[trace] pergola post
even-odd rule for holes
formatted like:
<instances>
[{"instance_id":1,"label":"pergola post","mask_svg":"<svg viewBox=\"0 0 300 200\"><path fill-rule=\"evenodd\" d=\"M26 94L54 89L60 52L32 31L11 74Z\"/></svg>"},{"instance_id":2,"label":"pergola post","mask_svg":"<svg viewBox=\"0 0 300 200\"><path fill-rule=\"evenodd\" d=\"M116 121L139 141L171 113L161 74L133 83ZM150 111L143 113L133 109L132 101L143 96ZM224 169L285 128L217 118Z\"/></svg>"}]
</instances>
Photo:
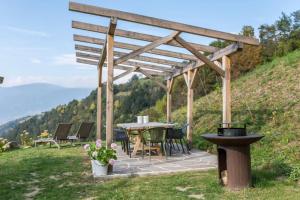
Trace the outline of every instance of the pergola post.
<instances>
[{"instance_id":1,"label":"pergola post","mask_svg":"<svg viewBox=\"0 0 300 200\"><path fill-rule=\"evenodd\" d=\"M230 126L231 120L231 93L230 78L231 80L230 69L231 64L230 62L230 58L226 56L223 56L222 59L222 66L225 72L225 76L223 77L222 78L222 82L223 86L222 90L223 100L223 127L227 127Z\"/></svg>"},{"instance_id":2,"label":"pergola post","mask_svg":"<svg viewBox=\"0 0 300 200\"><path fill-rule=\"evenodd\" d=\"M114 59L113 52L114 40L114 36L109 34L107 36L107 75L106 94L107 92L106 101L106 145L109 149L112 142L113 128L113 73Z\"/></svg>"},{"instance_id":3,"label":"pergola post","mask_svg":"<svg viewBox=\"0 0 300 200\"><path fill-rule=\"evenodd\" d=\"M171 96L173 84L173 79L168 79L167 82L167 121L168 123L172 121L171 115L172 109L172 94Z\"/></svg>"},{"instance_id":4,"label":"pergola post","mask_svg":"<svg viewBox=\"0 0 300 200\"><path fill-rule=\"evenodd\" d=\"M193 106L194 86L194 82L195 76L197 72L197 69L193 69L195 70L188 70L185 74L184 72L184 77L186 82L188 91L187 92L187 125L188 123L187 130L187 138L188 142L190 145L191 147L192 141L192 137L193 119Z\"/></svg>"},{"instance_id":5,"label":"pergola post","mask_svg":"<svg viewBox=\"0 0 300 200\"><path fill-rule=\"evenodd\" d=\"M101 139L102 131L102 67L98 67L98 79L97 96L97 124L96 139Z\"/></svg>"}]
</instances>

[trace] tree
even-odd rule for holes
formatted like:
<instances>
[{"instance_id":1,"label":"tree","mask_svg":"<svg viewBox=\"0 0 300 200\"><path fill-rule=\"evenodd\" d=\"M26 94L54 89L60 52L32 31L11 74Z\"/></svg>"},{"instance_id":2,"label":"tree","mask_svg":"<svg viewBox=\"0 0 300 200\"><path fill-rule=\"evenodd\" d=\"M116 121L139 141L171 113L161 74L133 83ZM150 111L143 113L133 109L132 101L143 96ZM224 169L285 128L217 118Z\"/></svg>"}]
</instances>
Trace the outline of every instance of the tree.
<instances>
[{"instance_id":1,"label":"tree","mask_svg":"<svg viewBox=\"0 0 300 200\"><path fill-rule=\"evenodd\" d=\"M240 33L241 35L249 37L254 37L254 28L253 27L248 25L244 25Z\"/></svg>"}]
</instances>

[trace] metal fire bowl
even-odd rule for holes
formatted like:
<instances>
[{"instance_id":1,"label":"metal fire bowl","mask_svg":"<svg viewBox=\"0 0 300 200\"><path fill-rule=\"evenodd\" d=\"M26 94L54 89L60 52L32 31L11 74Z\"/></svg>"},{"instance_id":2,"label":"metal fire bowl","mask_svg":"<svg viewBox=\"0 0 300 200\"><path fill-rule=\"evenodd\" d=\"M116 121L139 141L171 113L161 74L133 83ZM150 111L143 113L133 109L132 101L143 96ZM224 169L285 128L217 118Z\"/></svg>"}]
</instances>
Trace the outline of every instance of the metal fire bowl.
<instances>
[{"instance_id":1,"label":"metal fire bowl","mask_svg":"<svg viewBox=\"0 0 300 200\"><path fill-rule=\"evenodd\" d=\"M203 134L202 137L212 143L223 146L241 146L250 145L250 144L258 141L264 137L265 136L259 135L255 135L257 134L252 135L240 136L220 136L216 134Z\"/></svg>"}]
</instances>

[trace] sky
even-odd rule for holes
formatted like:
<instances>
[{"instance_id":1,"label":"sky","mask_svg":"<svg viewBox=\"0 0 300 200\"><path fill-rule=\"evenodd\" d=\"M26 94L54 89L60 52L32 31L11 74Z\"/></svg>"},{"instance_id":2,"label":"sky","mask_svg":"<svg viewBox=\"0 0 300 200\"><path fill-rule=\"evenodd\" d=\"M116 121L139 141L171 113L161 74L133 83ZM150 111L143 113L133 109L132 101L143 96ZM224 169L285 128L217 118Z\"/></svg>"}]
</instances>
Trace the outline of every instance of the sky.
<instances>
[{"instance_id":1,"label":"sky","mask_svg":"<svg viewBox=\"0 0 300 200\"><path fill-rule=\"evenodd\" d=\"M73 34L77 33L89 36L104 38L104 35L71 29L71 21L75 20L108 26L109 20L104 18L72 12L68 10L68 0L2 0L0 6L0 75L5 77L4 84L0 87L6 87L39 82L55 84L67 87L74 87L95 88L97 84L97 71L96 66L85 65L76 63L74 47ZM300 0L253 0L249 1L231 0L222 1L218 0L202 1L204 0L153 0L149 1L133 0L73 0L76 2L125 11L165 19L171 20L193 25L232 33L239 33L243 25L250 25L254 27L257 35L257 28L262 24L272 24L281 14L281 12L290 13L300 8ZM118 28L145 33L149 33L160 36L167 35L171 31L118 21ZM186 34L183 37L189 41L194 42L200 42L207 45L211 40L201 37ZM126 41L126 40L116 37L116 41ZM128 76L121 81L125 81L131 76ZM106 78L104 69L104 82ZM121 73L117 70L116 74ZM140 42L139 44L148 44Z\"/></svg>"}]
</instances>

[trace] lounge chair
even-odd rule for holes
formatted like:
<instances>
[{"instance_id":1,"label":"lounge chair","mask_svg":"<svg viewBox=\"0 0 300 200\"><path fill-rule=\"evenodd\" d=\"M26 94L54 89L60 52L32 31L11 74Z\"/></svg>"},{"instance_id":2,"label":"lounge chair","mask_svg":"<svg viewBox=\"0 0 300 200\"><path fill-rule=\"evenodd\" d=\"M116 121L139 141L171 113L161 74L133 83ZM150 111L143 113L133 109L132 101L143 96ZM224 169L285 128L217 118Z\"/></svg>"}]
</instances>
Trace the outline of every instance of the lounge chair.
<instances>
[{"instance_id":1,"label":"lounge chair","mask_svg":"<svg viewBox=\"0 0 300 200\"><path fill-rule=\"evenodd\" d=\"M82 122L76 134L77 135L67 136L68 140L71 140L72 144L75 141L87 140L94 125L94 122Z\"/></svg>"},{"instance_id":2,"label":"lounge chair","mask_svg":"<svg viewBox=\"0 0 300 200\"><path fill-rule=\"evenodd\" d=\"M60 141L67 141L68 139L68 135L72 126L72 123L60 123L57 128L53 137L54 138L41 138L37 140L34 141L36 148L37 143L50 143L50 148L52 143L54 143L60 150L60 144L59 146Z\"/></svg>"}]
</instances>

